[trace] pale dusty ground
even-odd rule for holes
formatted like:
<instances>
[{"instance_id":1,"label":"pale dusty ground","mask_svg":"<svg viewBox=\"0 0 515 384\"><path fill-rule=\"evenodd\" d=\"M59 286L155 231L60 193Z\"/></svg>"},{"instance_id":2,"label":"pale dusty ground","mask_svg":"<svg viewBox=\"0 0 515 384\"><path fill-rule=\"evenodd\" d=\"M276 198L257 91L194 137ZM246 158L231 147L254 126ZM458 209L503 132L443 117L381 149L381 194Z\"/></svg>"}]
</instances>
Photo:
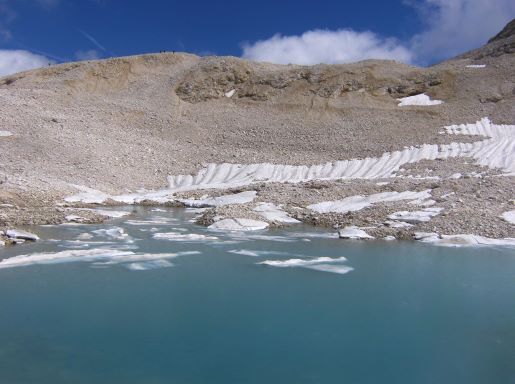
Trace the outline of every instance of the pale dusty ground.
<instances>
[{"instance_id":1,"label":"pale dusty ground","mask_svg":"<svg viewBox=\"0 0 515 384\"><path fill-rule=\"evenodd\" d=\"M418 68L387 61L368 61L349 65L285 66L250 62L230 57L200 57L188 54L157 54L66 64L23 73L0 79L0 130L12 131L13 137L0 137L0 204L12 204L16 207L0 207L0 228L24 225L60 222L69 211L57 206L63 197L76 192L73 183L112 193L120 193L141 188L155 189L166 187L166 175L194 173L209 162L300 164L309 164L379 155L411 145L449 143L457 137L439 133L444 125L474 122L488 116L494 124L515 124L515 53L494 54L498 41L468 55L428 68ZM368 209L353 215L314 215L304 210L305 204L382 191L433 189L433 195L455 192L454 197L441 201L446 213L416 228L447 233L471 233L495 237L515 237L515 228L497 218L514 200L514 177L487 177L499 174L498 170L481 169L462 158L443 162L418 163L406 168L405 174L422 175L430 169L445 180L439 181L397 179L386 186L364 181L334 182L257 186L260 201L271 201L286 204L288 210L304 221L319 225L365 225L382 221L389 211L403 209L403 204ZM427 107L398 107L396 99L421 92L444 101L442 105ZM484 172L483 178L446 179L456 173ZM483 140L477 137L458 137L461 142ZM486 64L486 69L465 68L470 64ZM393 231L381 227L371 232L389 233ZM236 88L235 96L227 98L224 93ZM243 215L244 207L228 207ZM514 41L512 35L502 41Z\"/></svg>"}]
</instances>

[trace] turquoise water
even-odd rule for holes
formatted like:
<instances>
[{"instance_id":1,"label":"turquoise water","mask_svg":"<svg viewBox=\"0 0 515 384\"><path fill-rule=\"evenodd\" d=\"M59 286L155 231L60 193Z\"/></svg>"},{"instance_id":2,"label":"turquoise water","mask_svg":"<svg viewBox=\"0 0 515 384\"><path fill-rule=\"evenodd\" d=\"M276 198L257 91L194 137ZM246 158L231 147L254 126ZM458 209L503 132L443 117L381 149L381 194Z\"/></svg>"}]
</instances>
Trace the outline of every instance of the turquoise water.
<instances>
[{"instance_id":1,"label":"turquoise water","mask_svg":"<svg viewBox=\"0 0 515 384\"><path fill-rule=\"evenodd\" d=\"M150 253L199 251L168 259L168 263L139 263L136 267L152 269L133 271L134 263L104 264L111 259L87 261L69 260L65 263L0 269L0 383L12 384L105 383L364 383L515 383L515 253L513 249L489 248L446 248L406 242L353 242L338 240L333 234L307 227L239 235L227 235L209 232L188 222L195 212L182 210L155 212L141 209L131 225L117 219L107 226L62 226L37 229L46 239L57 238L65 241L47 241L0 250L0 259L21 254L105 247ZM340 274L299 267L283 268L260 264L263 260L310 259L321 257L346 257L348 261L328 264L353 268L348 273ZM171 231L215 236L219 239L188 242L153 239L152 234ZM130 237L114 240L93 231L115 225L124 228ZM83 243L66 241L77 239L83 232L94 233L89 247ZM261 251L260 256L248 256L249 251Z\"/></svg>"}]
</instances>

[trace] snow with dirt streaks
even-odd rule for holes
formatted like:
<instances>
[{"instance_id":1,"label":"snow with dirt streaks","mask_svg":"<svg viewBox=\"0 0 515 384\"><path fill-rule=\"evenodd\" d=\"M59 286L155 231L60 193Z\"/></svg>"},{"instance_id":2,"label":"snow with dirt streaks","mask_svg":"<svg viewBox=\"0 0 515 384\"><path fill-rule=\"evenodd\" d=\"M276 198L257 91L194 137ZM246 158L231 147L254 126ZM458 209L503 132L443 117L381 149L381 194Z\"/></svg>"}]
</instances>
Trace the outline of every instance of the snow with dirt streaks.
<instances>
[{"instance_id":1,"label":"snow with dirt streaks","mask_svg":"<svg viewBox=\"0 0 515 384\"><path fill-rule=\"evenodd\" d=\"M259 203L253 210L261 216L268 221L280 223L285 224L295 224L300 223L300 221L291 217L282 209L278 206L272 203Z\"/></svg>"},{"instance_id":2,"label":"snow with dirt streaks","mask_svg":"<svg viewBox=\"0 0 515 384\"><path fill-rule=\"evenodd\" d=\"M402 166L420 161L460 157L475 158L478 164L501 170L507 174L515 175L515 125L493 125L487 117L476 123L446 126L443 132L452 135L473 135L485 137L484 140L468 143L453 143L441 145L433 144L425 144L415 147L409 147L399 151L388 152L379 157L371 158L346 160L308 166L299 166L264 163L250 164L213 163L200 170L197 175L173 175L168 177L169 189L113 196L85 187L75 186L83 192L65 199L69 202L80 202L101 203L109 198L122 203L132 204L147 200L163 203L175 200L173 196L175 192L205 189L225 189L244 186L259 182L295 183L316 180L376 179L394 177Z\"/></svg>"},{"instance_id":3,"label":"snow with dirt streaks","mask_svg":"<svg viewBox=\"0 0 515 384\"><path fill-rule=\"evenodd\" d=\"M239 193L219 196L217 197L209 197L202 199L179 199L178 201L182 203L188 207L198 208L213 207L221 206L233 204L243 204L251 202L256 198L257 192L255 191L245 191Z\"/></svg>"},{"instance_id":4,"label":"snow with dirt streaks","mask_svg":"<svg viewBox=\"0 0 515 384\"><path fill-rule=\"evenodd\" d=\"M270 225L266 222L249 219L241 218L229 218L227 219L223 219L212 224L208 228L213 230L234 231L249 231L262 230L267 228Z\"/></svg>"},{"instance_id":5,"label":"snow with dirt streaks","mask_svg":"<svg viewBox=\"0 0 515 384\"><path fill-rule=\"evenodd\" d=\"M360 210L378 203L393 202L405 200L420 202L431 197L431 190L429 189L418 192L409 191L399 192L386 192L374 194L366 196L362 195L351 196L337 201L330 201L309 205L307 208L315 211L319 213L328 213L332 212L337 213L346 213Z\"/></svg>"},{"instance_id":6,"label":"snow with dirt streaks","mask_svg":"<svg viewBox=\"0 0 515 384\"><path fill-rule=\"evenodd\" d=\"M394 212L387 217L392 220L405 222L406 223L413 224L430 221L433 217L439 214L443 209L438 207L434 207L430 208L426 208L422 210L418 211L404 211Z\"/></svg>"}]
</instances>

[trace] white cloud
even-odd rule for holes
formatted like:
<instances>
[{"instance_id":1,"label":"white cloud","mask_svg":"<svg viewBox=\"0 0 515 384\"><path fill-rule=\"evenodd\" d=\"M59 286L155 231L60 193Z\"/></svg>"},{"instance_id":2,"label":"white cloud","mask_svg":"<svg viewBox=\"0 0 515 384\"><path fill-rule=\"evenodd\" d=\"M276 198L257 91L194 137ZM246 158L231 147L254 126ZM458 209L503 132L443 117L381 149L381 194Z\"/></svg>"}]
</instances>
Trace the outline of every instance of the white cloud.
<instances>
[{"instance_id":1,"label":"white cloud","mask_svg":"<svg viewBox=\"0 0 515 384\"><path fill-rule=\"evenodd\" d=\"M339 30L335 31L325 30L314 30L305 32L300 36L286 36L276 35L269 39L251 44L243 44L243 57L251 60L262 61L284 64L292 63L305 65L321 63L345 63L374 58L379 59L388 59L406 62L412 62L412 55L410 51L396 40L391 38L384 39L371 32L357 32L350 30Z\"/></svg>"},{"instance_id":2,"label":"white cloud","mask_svg":"<svg viewBox=\"0 0 515 384\"><path fill-rule=\"evenodd\" d=\"M353 62L366 59L390 59L408 63L427 64L451 57L482 45L491 37L500 31L515 15L515 1L511 0L404 0L405 4L416 9L423 23L421 32L404 42L391 38L383 38L372 32L359 32L343 29L334 31L328 30L316 30L308 31L299 36L283 36L278 34L268 39L243 45L243 57L254 61L265 61L283 64L292 63L296 64L339 63Z\"/></svg>"},{"instance_id":3,"label":"white cloud","mask_svg":"<svg viewBox=\"0 0 515 384\"><path fill-rule=\"evenodd\" d=\"M45 66L49 63L53 63L53 61L41 55L34 54L28 51L20 50L0 50L0 77L26 70L33 69Z\"/></svg>"},{"instance_id":4,"label":"white cloud","mask_svg":"<svg viewBox=\"0 0 515 384\"><path fill-rule=\"evenodd\" d=\"M407 3L417 8L426 24L426 29L412 38L411 49L419 62L424 63L448 58L480 46L497 33L515 16L515 1L511 0L425 0L421 2L413 2Z\"/></svg>"},{"instance_id":5,"label":"white cloud","mask_svg":"<svg viewBox=\"0 0 515 384\"><path fill-rule=\"evenodd\" d=\"M82 51L84 50L80 50L75 53L75 57L79 60L83 61L90 60L97 60L101 57L100 56L99 52L95 50L90 50Z\"/></svg>"}]
</instances>

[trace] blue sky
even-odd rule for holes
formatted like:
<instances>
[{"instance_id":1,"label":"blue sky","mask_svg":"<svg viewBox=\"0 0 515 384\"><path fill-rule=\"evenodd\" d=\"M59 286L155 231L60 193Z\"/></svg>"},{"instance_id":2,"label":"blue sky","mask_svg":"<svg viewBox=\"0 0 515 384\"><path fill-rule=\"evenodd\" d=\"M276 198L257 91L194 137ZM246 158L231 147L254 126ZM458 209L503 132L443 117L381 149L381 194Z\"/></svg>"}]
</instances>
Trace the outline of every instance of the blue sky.
<instances>
[{"instance_id":1,"label":"blue sky","mask_svg":"<svg viewBox=\"0 0 515 384\"><path fill-rule=\"evenodd\" d=\"M373 57L390 59L423 65L429 64L482 44L515 16L515 2L510 0L407 0L313 1L299 0L286 2L265 0L254 2L234 1L92 0L0 0L0 73L17 68L26 59L36 59L35 55L58 62L129 55L167 50L184 51L193 53L241 56L251 59L287 63L312 64L318 62L347 62ZM22 56L12 59L14 51L25 51Z\"/></svg>"}]
</instances>

